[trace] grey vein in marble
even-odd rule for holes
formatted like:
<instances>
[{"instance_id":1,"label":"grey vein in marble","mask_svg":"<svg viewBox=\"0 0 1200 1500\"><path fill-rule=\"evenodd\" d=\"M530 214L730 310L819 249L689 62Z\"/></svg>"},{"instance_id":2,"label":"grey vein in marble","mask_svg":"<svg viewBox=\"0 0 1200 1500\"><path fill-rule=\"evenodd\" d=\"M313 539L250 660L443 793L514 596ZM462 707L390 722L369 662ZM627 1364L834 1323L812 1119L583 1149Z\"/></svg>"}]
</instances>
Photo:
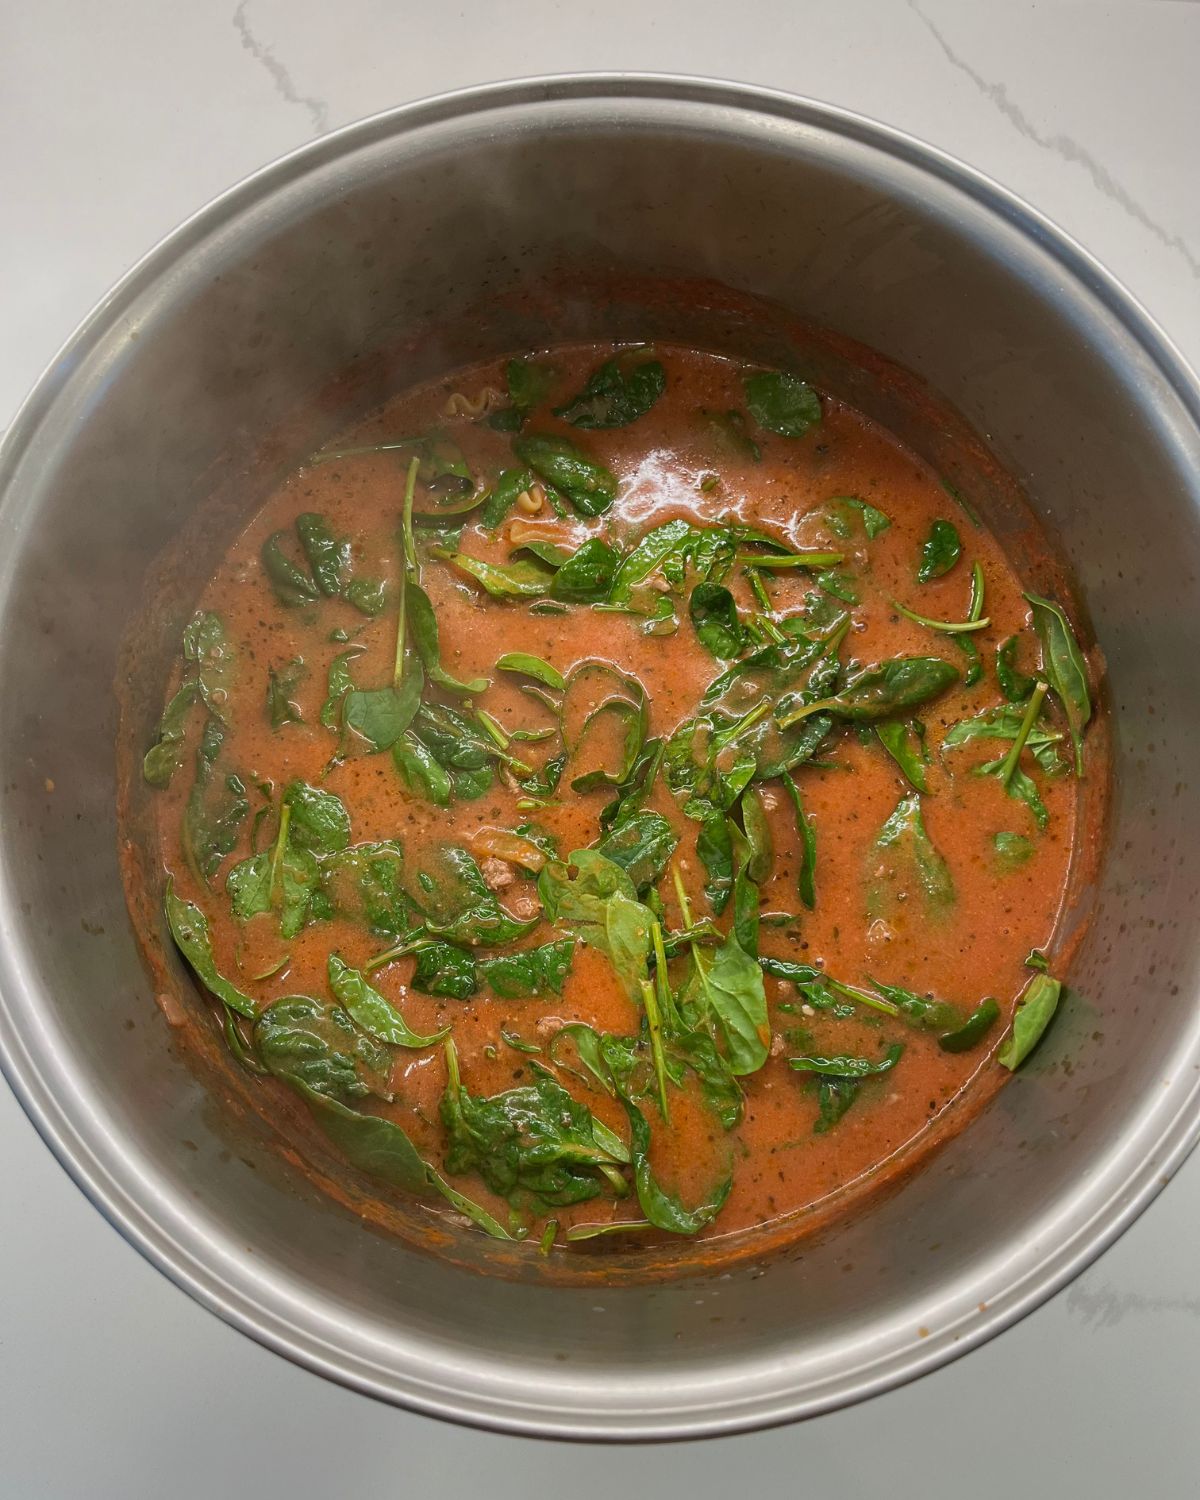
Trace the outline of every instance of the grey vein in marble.
<instances>
[{"instance_id":1,"label":"grey vein in marble","mask_svg":"<svg viewBox=\"0 0 1200 1500\"><path fill-rule=\"evenodd\" d=\"M277 58L272 47L259 39L251 28L247 15L249 0L240 0L232 18L232 23L239 36L242 46L267 72L277 93L286 103L299 105L308 113L315 137L323 134L328 128L328 104L318 97L302 95L296 87L287 68Z\"/></svg>"},{"instance_id":2,"label":"grey vein in marble","mask_svg":"<svg viewBox=\"0 0 1200 1500\"><path fill-rule=\"evenodd\" d=\"M1052 151L1068 163L1080 166L1102 193L1153 234L1161 243L1177 252L1188 266L1193 277L1200 280L1200 260L1181 236L1161 226L1112 174L1074 138L1062 132L1047 134L1041 131L1013 99L1004 83L989 81L952 48L934 23L915 0L907 0L909 7L924 24L950 63L972 81L976 87L1013 125L1019 133L1038 146Z\"/></svg>"}]
</instances>

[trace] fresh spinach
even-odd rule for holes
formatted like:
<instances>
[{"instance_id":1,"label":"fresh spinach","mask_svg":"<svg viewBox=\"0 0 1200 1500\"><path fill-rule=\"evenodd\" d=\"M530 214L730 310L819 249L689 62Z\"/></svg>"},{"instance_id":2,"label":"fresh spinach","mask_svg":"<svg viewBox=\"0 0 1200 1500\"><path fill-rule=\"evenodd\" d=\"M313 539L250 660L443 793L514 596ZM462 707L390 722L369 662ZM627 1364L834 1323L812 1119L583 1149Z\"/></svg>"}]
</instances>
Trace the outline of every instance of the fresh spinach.
<instances>
[{"instance_id":1,"label":"fresh spinach","mask_svg":"<svg viewBox=\"0 0 1200 1500\"><path fill-rule=\"evenodd\" d=\"M1062 983L1045 973L1037 973L1029 982L1018 1001L1010 1034L997 1054L997 1061L1011 1070L1019 1068L1040 1041L1058 1009L1062 992Z\"/></svg>"},{"instance_id":2,"label":"fresh spinach","mask_svg":"<svg viewBox=\"0 0 1200 1500\"><path fill-rule=\"evenodd\" d=\"M273 666L268 668L267 713L272 729L277 730L289 723L303 723L303 716L294 696L299 685L307 675L307 669L302 658L296 657L277 671Z\"/></svg>"},{"instance_id":3,"label":"fresh spinach","mask_svg":"<svg viewBox=\"0 0 1200 1500\"><path fill-rule=\"evenodd\" d=\"M960 536L953 524L939 517L932 523L929 535L922 547L917 576L919 582L926 583L945 575L955 566L961 555L962 549Z\"/></svg>"},{"instance_id":4,"label":"fresh spinach","mask_svg":"<svg viewBox=\"0 0 1200 1500\"><path fill-rule=\"evenodd\" d=\"M821 401L816 391L800 378L786 372L760 371L743 376L743 388L750 413L761 427L785 437L800 438L821 421Z\"/></svg>"},{"instance_id":5,"label":"fresh spinach","mask_svg":"<svg viewBox=\"0 0 1200 1500\"><path fill-rule=\"evenodd\" d=\"M337 795L293 779L284 790L283 803L291 810L290 837L297 847L311 850L319 854L333 854L345 849L350 842L351 824L346 808Z\"/></svg>"},{"instance_id":6,"label":"fresh spinach","mask_svg":"<svg viewBox=\"0 0 1200 1500\"><path fill-rule=\"evenodd\" d=\"M1042 647L1043 667L1050 687L1059 701L1065 714L1074 750L1076 775L1083 775L1083 734L1092 712L1086 662L1065 613L1057 603L1028 592L1025 596L1031 607L1034 627Z\"/></svg>"},{"instance_id":7,"label":"fresh spinach","mask_svg":"<svg viewBox=\"0 0 1200 1500\"><path fill-rule=\"evenodd\" d=\"M390 1119L360 1113L336 1100L309 1089L300 1080L288 1079L289 1083L307 1102L324 1133L354 1167L373 1178L418 1196L434 1191L482 1230L495 1238L509 1240L521 1238L521 1234L512 1234L482 1207L452 1188L438 1172L421 1158L404 1130Z\"/></svg>"},{"instance_id":8,"label":"fresh spinach","mask_svg":"<svg viewBox=\"0 0 1200 1500\"><path fill-rule=\"evenodd\" d=\"M956 895L949 867L930 839L924 824L919 795L914 793L903 798L885 822L873 846L869 860L867 909L870 919L894 918L902 903L916 896L928 917L944 916L955 903Z\"/></svg>"},{"instance_id":9,"label":"fresh spinach","mask_svg":"<svg viewBox=\"0 0 1200 1500\"><path fill-rule=\"evenodd\" d=\"M281 530L270 535L263 544L260 553L260 560L279 602L288 607L300 607L314 603L321 597L319 588L308 574L284 553L281 544L287 533Z\"/></svg>"},{"instance_id":10,"label":"fresh spinach","mask_svg":"<svg viewBox=\"0 0 1200 1500\"><path fill-rule=\"evenodd\" d=\"M740 621L733 595L724 585L708 582L700 582L692 590L689 606L690 617L700 643L718 660L731 660L739 656L746 647L750 638Z\"/></svg>"},{"instance_id":11,"label":"fresh spinach","mask_svg":"<svg viewBox=\"0 0 1200 1500\"><path fill-rule=\"evenodd\" d=\"M314 582L321 593L328 597L337 597L342 593L345 575L349 572L351 561L349 539L335 537L324 518L314 512L305 512L296 517L295 527Z\"/></svg>"},{"instance_id":12,"label":"fresh spinach","mask_svg":"<svg viewBox=\"0 0 1200 1500\"><path fill-rule=\"evenodd\" d=\"M814 714L828 714L857 723L868 724L918 706L940 695L959 680L958 670L940 657L901 657L861 668L850 674L836 694L803 705L784 714L777 722L782 729Z\"/></svg>"},{"instance_id":13,"label":"fresh spinach","mask_svg":"<svg viewBox=\"0 0 1200 1500\"><path fill-rule=\"evenodd\" d=\"M567 864L552 861L543 868L538 881L539 896L548 922L562 926L588 945L607 955L627 996L640 1002L642 981L646 978L653 916L638 899L634 882L622 867L595 850L574 850Z\"/></svg>"},{"instance_id":14,"label":"fresh spinach","mask_svg":"<svg viewBox=\"0 0 1200 1500\"><path fill-rule=\"evenodd\" d=\"M476 992L478 985L477 965L474 956L469 950L452 943L440 941L421 941L415 949L416 963L411 986L420 992L462 1000L467 999Z\"/></svg>"},{"instance_id":15,"label":"fresh spinach","mask_svg":"<svg viewBox=\"0 0 1200 1500\"><path fill-rule=\"evenodd\" d=\"M565 687L565 681L561 673L549 663L536 656L521 652L513 652L501 656L496 663L498 669L523 675L529 677L554 691L561 692Z\"/></svg>"},{"instance_id":16,"label":"fresh spinach","mask_svg":"<svg viewBox=\"0 0 1200 1500\"><path fill-rule=\"evenodd\" d=\"M357 1027L343 1007L298 994L276 1000L259 1014L254 1025L254 1045L260 1059L272 1074L288 1083L297 1082L316 1094L342 1102L371 1095L390 1100L389 1082L391 1055L386 1048Z\"/></svg>"},{"instance_id":17,"label":"fresh spinach","mask_svg":"<svg viewBox=\"0 0 1200 1500\"><path fill-rule=\"evenodd\" d=\"M616 476L568 439L554 435L529 433L513 439L513 448L520 461L569 499L579 513L586 516L599 515L608 509L616 498L618 486Z\"/></svg>"},{"instance_id":18,"label":"fresh spinach","mask_svg":"<svg viewBox=\"0 0 1200 1500\"><path fill-rule=\"evenodd\" d=\"M639 895L655 885L664 871L680 840L667 820L654 810L637 811L620 823L600 841L597 852L619 866L627 873Z\"/></svg>"},{"instance_id":19,"label":"fresh spinach","mask_svg":"<svg viewBox=\"0 0 1200 1500\"><path fill-rule=\"evenodd\" d=\"M442 664L439 628L433 606L424 588L410 578L405 587L405 604L412 641L421 660L426 680L455 695L469 695L482 693L489 685L488 679L482 678L461 681L448 672Z\"/></svg>"},{"instance_id":20,"label":"fresh spinach","mask_svg":"<svg viewBox=\"0 0 1200 1500\"><path fill-rule=\"evenodd\" d=\"M891 526L891 520L884 512L863 499L852 496L839 496L829 499L822 511L828 529L838 540L851 540L855 535L860 525L868 540L874 540Z\"/></svg>"},{"instance_id":21,"label":"fresh spinach","mask_svg":"<svg viewBox=\"0 0 1200 1500\"><path fill-rule=\"evenodd\" d=\"M608 598L621 559L616 550L601 538L591 538L583 543L555 573L550 586L550 597L563 602L574 603L595 603Z\"/></svg>"},{"instance_id":22,"label":"fresh spinach","mask_svg":"<svg viewBox=\"0 0 1200 1500\"><path fill-rule=\"evenodd\" d=\"M903 1044L895 1043L887 1049L882 1059L872 1061L866 1057L841 1054L825 1056L803 1055L788 1058L788 1064L793 1070L828 1077L857 1080L872 1076L879 1076L891 1070L899 1060L903 1052Z\"/></svg>"},{"instance_id":23,"label":"fresh spinach","mask_svg":"<svg viewBox=\"0 0 1200 1500\"><path fill-rule=\"evenodd\" d=\"M360 972L350 967L334 952L328 956L328 979L331 991L356 1025L375 1039L390 1045L410 1049L422 1049L433 1045L449 1034L449 1025L427 1036L415 1032L386 997L371 986Z\"/></svg>"},{"instance_id":24,"label":"fresh spinach","mask_svg":"<svg viewBox=\"0 0 1200 1500\"><path fill-rule=\"evenodd\" d=\"M1011 704L1023 703L1034 690L1035 678L1022 672L1016 664L1016 657L1019 644L1019 636L1013 633L996 649L996 675L1003 696Z\"/></svg>"},{"instance_id":25,"label":"fresh spinach","mask_svg":"<svg viewBox=\"0 0 1200 1500\"><path fill-rule=\"evenodd\" d=\"M251 1020L257 1015L257 1003L220 974L212 952L210 928L206 917L199 907L176 894L172 879L168 876L164 896L164 911L174 942L200 981L226 1008Z\"/></svg>"},{"instance_id":26,"label":"fresh spinach","mask_svg":"<svg viewBox=\"0 0 1200 1500\"><path fill-rule=\"evenodd\" d=\"M199 699L199 687L193 678L183 683L167 704L159 721L155 742L146 753L143 760L143 774L146 781L157 788L166 787L182 764L185 748L187 724L190 709Z\"/></svg>"},{"instance_id":27,"label":"fresh spinach","mask_svg":"<svg viewBox=\"0 0 1200 1500\"><path fill-rule=\"evenodd\" d=\"M998 863L1006 871L1014 870L1027 862L1034 852L1034 844L1023 835L1006 831L1000 831L993 835L993 843Z\"/></svg>"},{"instance_id":28,"label":"fresh spinach","mask_svg":"<svg viewBox=\"0 0 1200 1500\"><path fill-rule=\"evenodd\" d=\"M533 1082L490 1097L474 1097L463 1084L453 1043L447 1043L448 1082L439 1109L447 1135L446 1171L453 1176L476 1172L491 1190L515 1206L561 1207L594 1199L608 1188L622 1194L627 1190L621 1170L630 1157L622 1142L541 1068L536 1068Z\"/></svg>"},{"instance_id":29,"label":"fresh spinach","mask_svg":"<svg viewBox=\"0 0 1200 1500\"><path fill-rule=\"evenodd\" d=\"M510 405L494 413L488 420L488 425L498 431L511 432L520 430L532 410L542 403L547 397L556 377L555 368L548 363L528 358L508 360L504 370Z\"/></svg>"},{"instance_id":30,"label":"fresh spinach","mask_svg":"<svg viewBox=\"0 0 1200 1500\"><path fill-rule=\"evenodd\" d=\"M1001 1009L995 999L989 997L982 1002L960 1026L939 1036L939 1047L946 1052L957 1053L969 1050L979 1043L999 1018Z\"/></svg>"},{"instance_id":31,"label":"fresh spinach","mask_svg":"<svg viewBox=\"0 0 1200 1500\"><path fill-rule=\"evenodd\" d=\"M920 793L928 793L926 770L927 753L925 748L924 727L919 721L891 720L875 725L875 734L910 784Z\"/></svg>"},{"instance_id":32,"label":"fresh spinach","mask_svg":"<svg viewBox=\"0 0 1200 1500\"><path fill-rule=\"evenodd\" d=\"M490 596L504 602L541 597L549 593L555 578L555 570L536 558L522 558L502 566L490 563L447 548L436 547L431 550L433 555L443 560L464 576L480 584Z\"/></svg>"},{"instance_id":33,"label":"fresh spinach","mask_svg":"<svg viewBox=\"0 0 1200 1500\"><path fill-rule=\"evenodd\" d=\"M680 1235L693 1236L713 1220L725 1203L732 1185L732 1175L727 1174L717 1180L700 1203L694 1209L685 1207L678 1195L664 1188L656 1178L649 1161L651 1138L650 1128L642 1111L630 1100L622 1098L630 1123L631 1153L638 1199L645 1218L657 1228Z\"/></svg>"},{"instance_id":34,"label":"fresh spinach","mask_svg":"<svg viewBox=\"0 0 1200 1500\"><path fill-rule=\"evenodd\" d=\"M466 946L501 946L523 936L536 925L537 919L520 920L504 908L486 882L476 862L466 850L454 845L444 844L423 852L420 861L407 863L405 874L407 892L411 901L424 913L429 933Z\"/></svg>"},{"instance_id":35,"label":"fresh spinach","mask_svg":"<svg viewBox=\"0 0 1200 1500\"><path fill-rule=\"evenodd\" d=\"M232 849L249 811L245 785L236 773L228 771L222 776L218 769L225 733L224 727L218 719L210 717L205 724L195 756L195 777L183 814L183 848L188 864L198 879L208 884Z\"/></svg>"},{"instance_id":36,"label":"fresh spinach","mask_svg":"<svg viewBox=\"0 0 1200 1500\"><path fill-rule=\"evenodd\" d=\"M536 479L530 468L508 468L501 471L483 503L480 515L480 523L486 531L494 533L505 519L520 495L528 491Z\"/></svg>"},{"instance_id":37,"label":"fresh spinach","mask_svg":"<svg viewBox=\"0 0 1200 1500\"><path fill-rule=\"evenodd\" d=\"M575 944L570 939L554 941L540 946L494 957L480 962L479 973L494 994L504 999L539 998L548 993L560 996L571 966Z\"/></svg>"},{"instance_id":38,"label":"fresh spinach","mask_svg":"<svg viewBox=\"0 0 1200 1500\"><path fill-rule=\"evenodd\" d=\"M798 836L798 856L797 883L798 895L804 906L812 910L815 906L816 834L812 820L805 812L800 792L791 776L786 773L780 778L794 806Z\"/></svg>"},{"instance_id":39,"label":"fresh spinach","mask_svg":"<svg viewBox=\"0 0 1200 1500\"><path fill-rule=\"evenodd\" d=\"M623 427L645 415L666 390L666 375L662 362L637 351L632 351L606 361L590 375L582 391L564 405L554 409L554 414L574 426L584 429L602 429Z\"/></svg>"}]
</instances>

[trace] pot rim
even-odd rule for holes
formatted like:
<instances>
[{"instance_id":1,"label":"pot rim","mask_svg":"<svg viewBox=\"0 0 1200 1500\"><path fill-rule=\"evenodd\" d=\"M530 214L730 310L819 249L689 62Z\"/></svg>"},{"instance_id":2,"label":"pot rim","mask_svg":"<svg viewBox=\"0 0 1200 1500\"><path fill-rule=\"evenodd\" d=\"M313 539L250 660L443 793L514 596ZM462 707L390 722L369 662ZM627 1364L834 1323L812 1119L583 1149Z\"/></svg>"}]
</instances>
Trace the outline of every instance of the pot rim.
<instances>
[{"instance_id":1,"label":"pot rim","mask_svg":"<svg viewBox=\"0 0 1200 1500\"><path fill-rule=\"evenodd\" d=\"M28 1118L73 1181L118 1232L168 1278L224 1321L290 1361L365 1394L435 1417L518 1435L632 1441L723 1435L766 1427L837 1409L909 1382L980 1345L1050 1298L1105 1251L1157 1196L1200 1139L1199 1081L1190 1088L1151 1144L1113 1186L1107 1198L1037 1270L989 1301L986 1312L864 1369L843 1374L819 1389L723 1397L717 1406L641 1416L518 1406L498 1393L469 1392L449 1373L444 1383L410 1381L402 1392L382 1368L330 1347L319 1335L271 1311L173 1237L143 1200L102 1161L51 1091L4 1001L8 982L25 989L9 955L0 956L8 975L0 993L0 1068ZM102 341L132 304L207 237L235 223L242 211L345 154L449 120L537 103L618 100L710 105L807 125L850 140L942 181L1025 235L1098 300L1151 360L1200 430L1200 381L1177 347L1131 293L1072 237L995 180L912 135L848 109L778 90L696 76L637 72L591 72L540 76L456 89L371 115L308 142L248 175L195 212L150 249L93 308L47 364L0 442L0 519L5 518L8 484L72 373Z\"/></svg>"}]
</instances>

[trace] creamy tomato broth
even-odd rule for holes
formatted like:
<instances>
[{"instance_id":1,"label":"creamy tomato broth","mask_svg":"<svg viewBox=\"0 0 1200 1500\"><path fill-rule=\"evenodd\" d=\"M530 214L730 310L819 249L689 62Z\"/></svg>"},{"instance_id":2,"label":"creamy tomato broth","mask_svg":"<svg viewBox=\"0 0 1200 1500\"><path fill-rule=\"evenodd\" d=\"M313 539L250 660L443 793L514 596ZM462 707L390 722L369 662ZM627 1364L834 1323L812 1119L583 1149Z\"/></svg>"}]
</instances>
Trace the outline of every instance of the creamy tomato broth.
<instances>
[{"instance_id":1,"label":"creamy tomato broth","mask_svg":"<svg viewBox=\"0 0 1200 1500\"><path fill-rule=\"evenodd\" d=\"M883 429L794 376L687 350L586 347L483 366L402 395L291 474L247 527L202 593L145 773L157 799L168 920L240 1064L258 1075L263 1109L285 1121L297 1096L351 1165L499 1237L525 1237L554 1252L605 1233L615 1246L730 1234L808 1211L892 1162L956 1102L1023 1060L1053 1015L1060 988L1046 970L1076 836L1078 778L1087 766L1088 670L1057 604L1031 596L967 503Z\"/></svg>"}]
</instances>

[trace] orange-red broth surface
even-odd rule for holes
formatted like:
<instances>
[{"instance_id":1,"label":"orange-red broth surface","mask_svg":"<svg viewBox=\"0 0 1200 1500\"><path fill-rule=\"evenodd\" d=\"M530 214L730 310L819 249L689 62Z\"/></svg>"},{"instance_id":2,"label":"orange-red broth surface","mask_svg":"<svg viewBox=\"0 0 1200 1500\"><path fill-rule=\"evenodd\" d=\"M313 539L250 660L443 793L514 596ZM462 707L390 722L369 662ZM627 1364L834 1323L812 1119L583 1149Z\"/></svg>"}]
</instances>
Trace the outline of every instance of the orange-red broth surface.
<instances>
[{"instance_id":1,"label":"orange-red broth surface","mask_svg":"<svg viewBox=\"0 0 1200 1500\"><path fill-rule=\"evenodd\" d=\"M816 839L814 907L798 900L799 842L794 810L778 779L760 784L775 853L761 892L761 952L815 965L852 986L873 978L957 1003L965 1016L986 994L998 998L1002 1016L978 1047L953 1055L930 1033L857 1005L816 1011L790 983L765 977L771 1048L764 1066L742 1079L743 1120L727 1133L691 1083L668 1087L669 1125L662 1117L647 1064L639 1105L651 1129L655 1180L687 1206L705 1201L717 1179L733 1174L726 1201L702 1235L725 1235L803 1212L881 1168L986 1075L1028 974L1024 958L1053 938L1075 834L1075 781L1042 775L1026 754L1049 815L1044 832L995 779L971 771L1008 748L989 740L942 752L948 726L1002 704L994 667L995 647L1016 631L1025 671L1038 659L1020 582L993 538L966 517L926 464L856 410L823 396L821 420L799 439L744 422L760 460L698 413L746 410L741 366L707 354L659 349L667 388L647 413L620 429L579 431L551 415L613 351L591 348L552 351L553 383L524 429L568 436L619 479L616 502L599 518L514 508L493 535L467 517L460 550L505 565L515 539L534 534L570 549L597 535L626 551L652 527L678 517L706 526L735 521L761 528L793 549L840 549L859 596L840 655L865 664L904 654L941 656L964 671L968 660L954 641L898 614L893 599L939 621L966 618L972 563L983 565L989 626L973 635L986 669L977 686L956 685L919 709L928 751L923 821L953 880L954 904L934 911L914 888L872 921L866 893L882 858L874 846L885 821L912 789L874 734L836 727L813 764L794 771ZM331 765L340 735L320 722L330 662L353 640L355 681L366 687L390 682L396 642L401 510L411 449L361 453L302 466L283 483L239 538L204 591L199 608L218 612L238 663L221 765L237 768L264 817L258 847L274 839L280 790L296 778L337 795L350 813L353 841L398 840L411 856L445 842L471 850L496 880L489 833L536 821L563 855L595 843L611 790L571 791L569 766L557 793L536 809L504 774L485 795L439 808L407 791L389 753L350 753ZM581 661L611 662L645 687L651 736L669 737L725 666L700 644L687 612L692 575L676 594L677 632L650 636L641 617L575 605L558 614L495 599L426 550L438 534L417 528L421 580L437 612L443 665L458 679L490 679L474 702L508 732L553 721L496 660L514 650L541 656L565 676ZM539 1062L626 1141L630 1125L621 1101L552 1062L548 1045L566 1022L627 1037L645 1027L644 1007L624 991L604 953L579 941L562 994L504 1001L483 988L464 1002L414 990L412 957L373 970L372 982L421 1034L450 1026L464 1085L477 1097L527 1084ZM225 888L228 871L250 852L250 819L210 883L198 882L181 854L181 821L192 778L190 754L160 800L161 857L178 893L207 914L217 968L262 1007L296 993L329 999L328 954L360 970L391 941L342 916L316 922L285 943L273 912L235 923ZM458 446L480 487L514 464L510 437L468 411L454 414L456 392L503 407L504 367L484 365L399 397L325 451L362 447L436 430ZM301 558L290 529L301 512L318 512L352 544L354 574L387 580L389 605L372 620L338 597L289 608L276 600L259 559L264 541L282 530L290 557ZM424 1159L440 1168L446 1147L438 1110L448 1073L441 1044L394 1053L390 1103L371 1097L353 1106L401 1123ZM642 1217L635 1191L551 1209L502 1199L472 1172L448 1180L507 1227L539 1238L552 1217L561 1240L573 1227ZM877 1062L898 1041L904 1053L891 1071L865 1082L837 1125L819 1131L817 1081L789 1067L789 1056L860 1055ZM680 840L673 859L696 919L711 915L696 845L698 827L659 776L646 805L667 817ZM832 496L867 500L891 520L875 539L835 537L822 513ZM811 569L763 570L774 621L802 613L816 596ZM921 547L939 517L958 529L963 556L942 578L917 583ZM273 730L265 708L268 673L301 657L306 671L290 696L300 719ZM539 913L537 881L502 865L500 900L520 917ZM683 926L670 866L657 883L666 930ZM744 619L761 610L739 565L725 579ZM1029 840L1023 863L1000 858L993 836L1007 830ZM512 745L535 767L557 749L554 740ZM564 936L541 923L518 948ZM691 959L670 961L671 985L683 985ZM416 509L435 509L439 500L417 484ZM514 1050L502 1033L543 1051Z\"/></svg>"}]
</instances>

